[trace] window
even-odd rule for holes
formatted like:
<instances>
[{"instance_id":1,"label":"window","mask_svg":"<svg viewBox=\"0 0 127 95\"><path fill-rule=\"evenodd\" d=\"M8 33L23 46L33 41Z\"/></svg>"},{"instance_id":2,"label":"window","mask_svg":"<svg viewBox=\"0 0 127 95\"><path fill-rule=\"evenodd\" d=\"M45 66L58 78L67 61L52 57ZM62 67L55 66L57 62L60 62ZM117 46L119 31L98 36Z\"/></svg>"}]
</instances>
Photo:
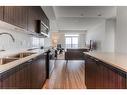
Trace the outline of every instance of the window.
<instances>
[{"instance_id":1,"label":"window","mask_svg":"<svg viewBox=\"0 0 127 95\"><path fill-rule=\"evenodd\" d=\"M78 48L78 36L72 36L74 35L68 36L70 35L66 36L65 34L65 44L66 48Z\"/></svg>"}]
</instances>

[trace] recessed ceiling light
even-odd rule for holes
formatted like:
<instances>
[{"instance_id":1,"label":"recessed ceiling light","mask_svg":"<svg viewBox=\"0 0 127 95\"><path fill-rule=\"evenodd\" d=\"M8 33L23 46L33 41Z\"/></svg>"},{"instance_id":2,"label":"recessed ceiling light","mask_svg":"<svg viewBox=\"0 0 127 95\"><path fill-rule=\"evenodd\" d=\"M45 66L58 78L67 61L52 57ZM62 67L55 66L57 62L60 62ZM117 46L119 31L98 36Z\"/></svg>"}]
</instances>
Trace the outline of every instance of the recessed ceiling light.
<instances>
[{"instance_id":1,"label":"recessed ceiling light","mask_svg":"<svg viewBox=\"0 0 127 95\"><path fill-rule=\"evenodd\" d=\"M80 16L84 16L83 12L82 14L81 12Z\"/></svg>"},{"instance_id":2,"label":"recessed ceiling light","mask_svg":"<svg viewBox=\"0 0 127 95\"><path fill-rule=\"evenodd\" d=\"M98 16L103 16L100 14L98 14Z\"/></svg>"},{"instance_id":3,"label":"recessed ceiling light","mask_svg":"<svg viewBox=\"0 0 127 95\"><path fill-rule=\"evenodd\" d=\"M85 30L86 33L88 30Z\"/></svg>"}]
</instances>

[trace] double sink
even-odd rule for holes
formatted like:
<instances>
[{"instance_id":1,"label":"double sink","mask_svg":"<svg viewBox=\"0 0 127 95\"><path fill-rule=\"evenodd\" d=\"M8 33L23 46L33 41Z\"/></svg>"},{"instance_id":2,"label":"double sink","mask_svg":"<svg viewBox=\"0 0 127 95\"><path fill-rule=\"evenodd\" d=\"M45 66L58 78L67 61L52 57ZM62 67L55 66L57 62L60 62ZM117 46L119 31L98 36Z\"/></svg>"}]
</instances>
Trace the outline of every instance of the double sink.
<instances>
[{"instance_id":1,"label":"double sink","mask_svg":"<svg viewBox=\"0 0 127 95\"><path fill-rule=\"evenodd\" d=\"M16 61L16 60L30 56L37 53L32 52L21 52L23 53L19 53L11 56L7 56L3 58L0 58L0 63L1 65L6 64L10 62Z\"/></svg>"}]
</instances>

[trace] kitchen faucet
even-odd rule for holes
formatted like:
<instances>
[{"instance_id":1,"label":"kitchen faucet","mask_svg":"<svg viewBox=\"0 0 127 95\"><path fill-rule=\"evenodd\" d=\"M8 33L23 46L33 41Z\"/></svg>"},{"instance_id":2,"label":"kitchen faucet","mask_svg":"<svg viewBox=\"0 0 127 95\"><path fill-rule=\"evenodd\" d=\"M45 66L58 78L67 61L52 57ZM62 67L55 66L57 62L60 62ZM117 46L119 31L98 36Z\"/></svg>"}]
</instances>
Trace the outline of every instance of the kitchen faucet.
<instances>
[{"instance_id":1,"label":"kitchen faucet","mask_svg":"<svg viewBox=\"0 0 127 95\"><path fill-rule=\"evenodd\" d=\"M10 36L11 37L13 42L15 42L15 40L13 36L11 35L13 34L2 32L4 33L0 33L0 35L1 35L5 34ZM5 51L3 48L1 51L0 49L0 52Z\"/></svg>"},{"instance_id":2,"label":"kitchen faucet","mask_svg":"<svg viewBox=\"0 0 127 95\"><path fill-rule=\"evenodd\" d=\"M5 33L0 33L0 35L1 35L5 34L10 36L11 37L13 42L15 42L15 40L13 36L11 35L13 34L7 33L3 32Z\"/></svg>"}]
</instances>

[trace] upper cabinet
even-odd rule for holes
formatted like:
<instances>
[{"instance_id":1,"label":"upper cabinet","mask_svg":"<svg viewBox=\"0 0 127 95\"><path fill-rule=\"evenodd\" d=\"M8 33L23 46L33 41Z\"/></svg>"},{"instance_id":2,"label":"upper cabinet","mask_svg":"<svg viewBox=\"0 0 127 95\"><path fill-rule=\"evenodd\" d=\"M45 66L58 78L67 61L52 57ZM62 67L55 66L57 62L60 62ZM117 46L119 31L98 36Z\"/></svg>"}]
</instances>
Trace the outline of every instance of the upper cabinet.
<instances>
[{"instance_id":1,"label":"upper cabinet","mask_svg":"<svg viewBox=\"0 0 127 95\"><path fill-rule=\"evenodd\" d=\"M3 20L3 11L4 7L2 6L0 6L0 20Z\"/></svg>"},{"instance_id":2,"label":"upper cabinet","mask_svg":"<svg viewBox=\"0 0 127 95\"><path fill-rule=\"evenodd\" d=\"M37 22L35 21L39 20L44 21L42 22L49 26L48 22L49 24L49 21L47 17L43 11L41 7L37 6L32 6L34 7L29 7L28 16L28 31L35 32L37 28L37 24L36 26Z\"/></svg>"},{"instance_id":3,"label":"upper cabinet","mask_svg":"<svg viewBox=\"0 0 127 95\"><path fill-rule=\"evenodd\" d=\"M14 18L15 20L14 13L14 7L10 6L12 7L4 7L4 21L11 24L14 24Z\"/></svg>"},{"instance_id":4,"label":"upper cabinet","mask_svg":"<svg viewBox=\"0 0 127 95\"><path fill-rule=\"evenodd\" d=\"M36 21L39 20L43 21L44 25L45 23L49 28L49 21L47 17L43 11L40 6L0 6L0 20L2 20L6 22L19 27L27 30L28 31L32 32L36 32L37 26Z\"/></svg>"},{"instance_id":5,"label":"upper cabinet","mask_svg":"<svg viewBox=\"0 0 127 95\"><path fill-rule=\"evenodd\" d=\"M27 13L28 7L22 6L24 7L20 6L7 6L5 7L4 8L4 21L19 27L25 29L27 29Z\"/></svg>"},{"instance_id":6,"label":"upper cabinet","mask_svg":"<svg viewBox=\"0 0 127 95\"><path fill-rule=\"evenodd\" d=\"M36 20L40 19L38 18L38 14L39 14L36 6L32 6L28 8L28 31L35 32L36 30Z\"/></svg>"}]
</instances>

